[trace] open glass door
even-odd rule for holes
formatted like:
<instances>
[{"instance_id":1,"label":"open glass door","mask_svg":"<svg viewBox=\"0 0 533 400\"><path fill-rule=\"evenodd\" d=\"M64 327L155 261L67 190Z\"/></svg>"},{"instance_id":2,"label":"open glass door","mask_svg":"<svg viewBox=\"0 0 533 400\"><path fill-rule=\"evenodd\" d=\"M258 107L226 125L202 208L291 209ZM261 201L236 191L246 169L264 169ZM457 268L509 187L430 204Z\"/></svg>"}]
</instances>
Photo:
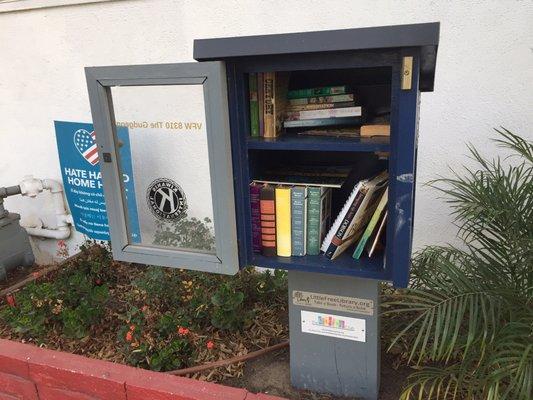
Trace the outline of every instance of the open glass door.
<instances>
[{"instance_id":1,"label":"open glass door","mask_svg":"<svg viewBox=\"0 0 533 400\"><path fill-rule=\"evenodd\" d=\"M194 63L85 68L99 155L114 259L124 261L183 268L220 273L233 274L239 270L238 258L225 68L222 62ZM131 147L131 154L118 153L121 143L117 132L127 130ZM135 183L135 202L129 201L124 182L132 178ZM132 163L132 176L126 174L122 166Z\"/></svg>"}]
</instances>

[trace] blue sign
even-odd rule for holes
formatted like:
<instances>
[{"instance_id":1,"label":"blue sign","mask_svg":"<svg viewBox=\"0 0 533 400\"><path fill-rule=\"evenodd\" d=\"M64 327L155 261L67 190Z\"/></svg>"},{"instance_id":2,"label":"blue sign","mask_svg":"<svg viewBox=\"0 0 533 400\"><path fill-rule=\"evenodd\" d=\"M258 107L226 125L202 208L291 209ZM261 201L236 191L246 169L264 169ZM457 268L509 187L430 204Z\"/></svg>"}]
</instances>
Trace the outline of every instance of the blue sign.
<instances>
[{"instance_id":1,"label":"blue sign","mask_svg":"<svg viewBox=\"0 0 533 400\"><path fill-rule=\"evenodd\" d=\"M93 125L85 123L54 121L64 189L74 222L76 230L95 240L110 241L108 220L106 210L97 147ZM129 228L132 242L137 243L141 241L137 209L136 204L129 136L128 128L122 127L117 127L117 135L122 144L119 150L123 172L124 182L129 219Z\"/></svg>"}]
</instances>

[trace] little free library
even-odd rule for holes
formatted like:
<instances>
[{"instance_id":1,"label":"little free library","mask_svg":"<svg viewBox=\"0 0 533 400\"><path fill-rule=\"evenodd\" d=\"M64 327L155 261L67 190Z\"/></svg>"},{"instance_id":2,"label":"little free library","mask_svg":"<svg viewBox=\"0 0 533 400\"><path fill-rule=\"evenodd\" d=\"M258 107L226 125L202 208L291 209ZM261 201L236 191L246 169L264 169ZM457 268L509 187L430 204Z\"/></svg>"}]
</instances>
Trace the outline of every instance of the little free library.
<instances>
[{"instance_id":1,"label":"little free library","mask_svg":"<svg viewBox=\"0 0 533 400\"><path fill-rule=\"evenodd\" d=\"M379 283L387 280L397 287L408 286L415 196L419 104L421 93L433 91L439 32L439 22L408 25L194 40L194 58L199 62L166 64L87 67L86 73L96 138L99 150L113 254L117 260L233 275L246 265L289 270L289 294L291 378L294 387L377 400L379 389ZM154 240L156 226L185 216L205 220L215 237L211 246L161 244ZM146 142L142 152L131 154L135 185L152 189L149 200L137 197L137 215L128 210L116 125L126 126ZM194 136L178 135L193 120ZM140 239L132 236L132 223L140 225ZM176 121L176 125L154 124L149 121ZM148 121L143 125L115 121Z\"/></svg>"}]
</instances>

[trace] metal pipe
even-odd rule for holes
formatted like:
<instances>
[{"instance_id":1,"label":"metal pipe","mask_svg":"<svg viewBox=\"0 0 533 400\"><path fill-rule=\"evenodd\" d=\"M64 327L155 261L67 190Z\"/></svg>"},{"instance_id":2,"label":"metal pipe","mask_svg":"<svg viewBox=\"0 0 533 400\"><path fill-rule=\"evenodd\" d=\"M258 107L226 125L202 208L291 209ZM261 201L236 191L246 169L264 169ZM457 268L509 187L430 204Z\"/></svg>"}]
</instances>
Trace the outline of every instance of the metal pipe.
<instances>
[{"instance_id":1,"label":"metal pipe","mask_svg":"<svg viewBox=\"0 0 533 400\"><path fill-rule=\"evenodd\" d=\"M63 188L60 182L50 179L41 180L27 175L20 184L21 188L21 194L24 196L34 197L44 190L49 190L52 196L56 218L56 228L44 228L42 226L34 226L22 225L31 236L61 240L66 239L71 236L71 230L70 225L73 224L72 217L66 210L66 206L63 194Z\"/></svg>"},{"instance_id":2,"label":"metal pipe","mask_svg":"<svg viewBox=\"0 0 533 400\"><path fill-rule=\"evenodd\" d=\"M4 198L9 196L19 194L21 193L21 189L19 185L15 185L17 186L4 187L0 187L0 198Z\"/></svg>"},{"instance_id":3,"label":"metal pipe","mask_svg":"<svg viewBox=\"0 0 533 400\"><path fill-rule=\"evenodd\" d=\"M48 228L28 227L24 226L24 228L29 235L34 236L51 239L62 240L66 239L70 236L71 232L70 228L67 226L60 226L56 228L52 229Z\"/></svg>"}]
</instances>

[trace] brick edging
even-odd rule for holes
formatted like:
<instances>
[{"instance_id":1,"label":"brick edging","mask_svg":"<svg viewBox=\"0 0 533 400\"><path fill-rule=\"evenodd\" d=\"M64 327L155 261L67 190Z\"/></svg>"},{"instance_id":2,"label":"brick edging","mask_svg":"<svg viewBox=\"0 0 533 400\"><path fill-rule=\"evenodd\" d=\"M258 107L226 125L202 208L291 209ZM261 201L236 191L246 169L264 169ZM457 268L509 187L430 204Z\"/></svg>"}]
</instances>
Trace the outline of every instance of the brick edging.
<instances>
[{"instance_id":1,"label":"brick edging","mask_svg":"<svg viewBox=\"0 0 533 400\"><path fill-rule=\"evenodd\" d=\"M13 341L0 339L0 400L120 400L285 400L279 397L262 394L253 394L244 389L229 387L222 385L145 370L105 361L97 360L73 354L45 349Z\"/></svg>"}]
</instances>

